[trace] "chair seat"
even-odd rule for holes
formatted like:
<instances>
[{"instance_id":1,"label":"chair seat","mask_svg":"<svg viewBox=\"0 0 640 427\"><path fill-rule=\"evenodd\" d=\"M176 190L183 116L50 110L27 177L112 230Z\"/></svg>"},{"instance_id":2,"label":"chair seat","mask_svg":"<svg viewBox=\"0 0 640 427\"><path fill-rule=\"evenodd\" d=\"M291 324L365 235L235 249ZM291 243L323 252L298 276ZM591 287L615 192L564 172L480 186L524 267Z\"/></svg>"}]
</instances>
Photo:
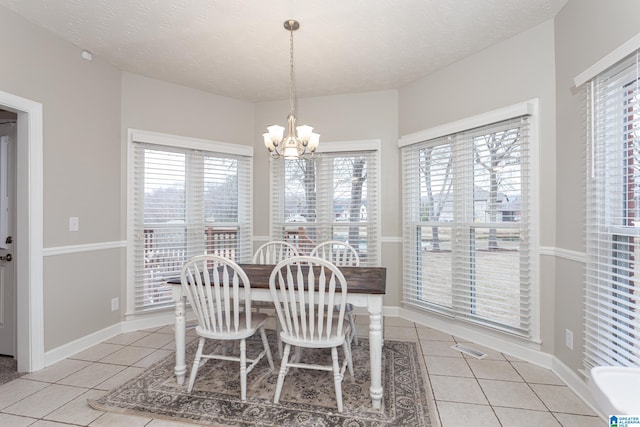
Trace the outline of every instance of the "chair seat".
<instances>
[{"instance_id":1,"label":"chair seat","mask_svg":"<svg viewBox=\"0 0 640 427\"><path fill-rule=\"evenodd\" d=\"M233 329L228 332L219 332L215 333L207 330L200 325L196 326L195 331L197 335L210 339L225 340L236 340L249 337L253 335L259 327L265 323L269 316L265 313L253 312L251 316L251 325L247 326L244 316L240 318L238 325L238 330Z\"/></svg>"},{"instance_id":2,"label":"chair seat","mask_svg":"<svg viewBox=\"0 0 640 427\"><path fill-rule=\"evenodd\" d=\"M342 345L349 336L350 330L350 325L347 323L344 324L342 330L342 334L339 334L337 328L337 321L332 326L331 339L317 338L312 339L292 336L293 335L287 335L285 331L280 331L280 337L283 342L293 346L311 348L328 348ZM326 332L322 334L326 337Z\"/></svg>"}]
</instances>

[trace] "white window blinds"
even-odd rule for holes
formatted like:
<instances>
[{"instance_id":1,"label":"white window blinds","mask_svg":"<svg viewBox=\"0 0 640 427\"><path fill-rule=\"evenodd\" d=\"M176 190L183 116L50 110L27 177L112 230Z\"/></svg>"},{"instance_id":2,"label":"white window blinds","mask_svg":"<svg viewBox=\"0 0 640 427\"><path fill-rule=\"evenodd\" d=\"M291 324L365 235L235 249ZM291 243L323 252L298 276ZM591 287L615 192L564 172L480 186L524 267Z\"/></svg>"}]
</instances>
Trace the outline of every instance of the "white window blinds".
<instances>
[{"instance_id":1,"label":"white window blinds","mask_svg":"<svg viewBox=\"0 0 640 427\"><path fill-rule=\"evenodd\" d=\"M346 241L358 251L362 265L378 265L378 199L377 194L378 150L358 151L326 152L319 153L311 160L280 160L272 162L272 238L278 240L286 240L295 244L301 253L308 255L317 244L330 240Z\"/></svg>"},{"instance_id":2,"label":"white window blinds","mask_svg":"<svg viewBox=\"0 0 640 427\"><path fill-rule=\"evenodd\" d=\"M402 148L403 183L404 289L404 304L528 337L531 337L531 261L530 256L529 117L525 115L408 145Z\"/></svg>"},{"instance_id":3,"label":"white window blinds","mask_svg":"<svg viewBox=\"0 0 640 427\"><path fill-rule=\"evenodd\" d=\"M638 314L640 307L638 299L640 270L636 260L640 257L640 221L640 146L639 71L640 64L637 52L598 75L585 86L588 129L586 237L587 263L586 267L585 334L585 347L584 364L587 370L594 366L604 365L640 366L640 325Z\"/></svg>"},{"instance_id":4,"label":"white window blinds","mask_svg":"<svg viewBox=\"0 0 640 427\"><path fill-rule=\"evenodd\" d=\"M247 156L167 145L159 145L134 141L132 146L134 187L133 195L134 241L133 249L134 277L132 310L139 311L165 307L171 303L171 287L164 284L168 278L179 276L182 265L190 257L198 254L211 253L224 256L237 261L247 261L251 258L252 238L251 205L252 201L252 158Z\"/></svg>"}]
</instances>

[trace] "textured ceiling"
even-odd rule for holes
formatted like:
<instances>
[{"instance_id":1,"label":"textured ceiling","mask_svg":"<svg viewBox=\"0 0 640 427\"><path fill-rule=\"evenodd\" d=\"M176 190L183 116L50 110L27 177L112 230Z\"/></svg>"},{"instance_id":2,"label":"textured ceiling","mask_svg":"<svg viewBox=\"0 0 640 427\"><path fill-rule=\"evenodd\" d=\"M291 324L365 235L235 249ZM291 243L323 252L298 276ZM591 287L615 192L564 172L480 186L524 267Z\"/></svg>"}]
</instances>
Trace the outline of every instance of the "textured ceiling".
<instances>
[{"instance_id":1,"label":"textured ceiling","mask_svg":"<svg viewBox=\"0 0 640 427\"><path fill-rule=\"evenodd\" d=\"M23 17L124 70L242 100L255 101L287 99L289 88L289 34L281 24L291 18L299 20L302 28L293 34L298 97L328 95L398 88L462 58L552 18L568 0L200 0L0 0L0 6L10 9Z\"/></svg>"}]
</instances>

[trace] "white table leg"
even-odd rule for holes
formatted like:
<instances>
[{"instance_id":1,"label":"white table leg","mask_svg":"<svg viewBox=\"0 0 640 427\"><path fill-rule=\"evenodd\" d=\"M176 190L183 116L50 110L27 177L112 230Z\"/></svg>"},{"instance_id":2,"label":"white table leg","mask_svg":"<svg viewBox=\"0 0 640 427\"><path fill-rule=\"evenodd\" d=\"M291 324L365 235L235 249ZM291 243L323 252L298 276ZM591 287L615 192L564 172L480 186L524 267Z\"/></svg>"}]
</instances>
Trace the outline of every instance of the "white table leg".
<instances>
[{"instance_id":1,"label":"white table leg","mask_svg":"<svg viewBox=\"0 0 640 427\"><path fill-rule=\"evenodd\" d=\"M371 379L370 394L372 401L372 405L374 409L380 409L383 395L382 378L382 347L383 343L382 322L382 296L369 296L368 300L369 324L370 356L370 371Z\"/></svg>"},{"instance_id":2,"label":"white table leg","mask_svg":"<svg viewBox=\"0 0 640 427\"><path fill-rule=\"evenodd\" d=\"M175 350L176 358L175 373L178 386L184 384L186 371L185 354L186 333L185 316L185 301L184 297L181 297L175 301L175 343L176 348Z\"/></svg>"}]
</instances>

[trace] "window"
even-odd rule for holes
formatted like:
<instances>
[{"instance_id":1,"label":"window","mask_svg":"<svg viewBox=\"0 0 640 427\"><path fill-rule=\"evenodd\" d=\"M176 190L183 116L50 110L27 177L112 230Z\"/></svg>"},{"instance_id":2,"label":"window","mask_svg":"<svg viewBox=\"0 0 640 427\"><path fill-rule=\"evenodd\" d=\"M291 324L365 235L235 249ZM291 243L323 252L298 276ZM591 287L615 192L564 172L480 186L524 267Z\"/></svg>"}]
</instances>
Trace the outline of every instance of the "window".
<instances>
[{"instance_id":1,"label":"window","mask_svg":"<svg viewBox=\"0 0 640 427\"><path fill-rule=\"evenodd\" d=\"M131 135L132 197L132 252L131 263L133 270L129 302L129 310L136 312L165 307L172 303L171 287L165 284L166 278L178 276L183 263L192 256L205 253L221 255L237 261L247 261L251 258L252 242L251 201L252 160L250 147L199 141L135 131Z\"/></svg>"},{"instance_id":2,"label":"window","mask_svg":"<svg viewBox=\"0 0 640 427\"><path fill-rule=\"evenodd\" d=\"M640 258L640 241L636 242L640 235L640 128L638 52L598 74L585 86L588 111L588 155L586 239L587 260L586 269L585 364L587 370L594 366L604 365L640 366L640 335L638 319L639 304L638 299L640 270L636 260Z\"/></svg>"},{"instance_id":3,"label":"window","mask_svg":"<svg viewBox=\"0 0 640 427\"><path fill-rule=\"evenodd\" d=\"M532 233L530 209L531 192L530 183L530 118L528 104L499 114L509 119L486 123L486 118L475 118L405 137L401 141L403 176L404 303L415 308L456 318L526 337L532 337Z\"/></svg>"},{"instance_id":4,"label":"window","mask_svg":"<svg viewBox=\"0 0 640 427\"><path fill-rule=\"evenodd\" d=\"M378 265L378 202L377 198L378 152L378 142L359 141L348 143L327 143L321 144L322 151L309 160L278 160L272 162L272 239L285 240L294 243L302 254L308 254L319 243L330 240L348 241L359 252L361 265ZM350 151L337 151L344 146L350 147Z\"/></svg>"}]
</instances>

